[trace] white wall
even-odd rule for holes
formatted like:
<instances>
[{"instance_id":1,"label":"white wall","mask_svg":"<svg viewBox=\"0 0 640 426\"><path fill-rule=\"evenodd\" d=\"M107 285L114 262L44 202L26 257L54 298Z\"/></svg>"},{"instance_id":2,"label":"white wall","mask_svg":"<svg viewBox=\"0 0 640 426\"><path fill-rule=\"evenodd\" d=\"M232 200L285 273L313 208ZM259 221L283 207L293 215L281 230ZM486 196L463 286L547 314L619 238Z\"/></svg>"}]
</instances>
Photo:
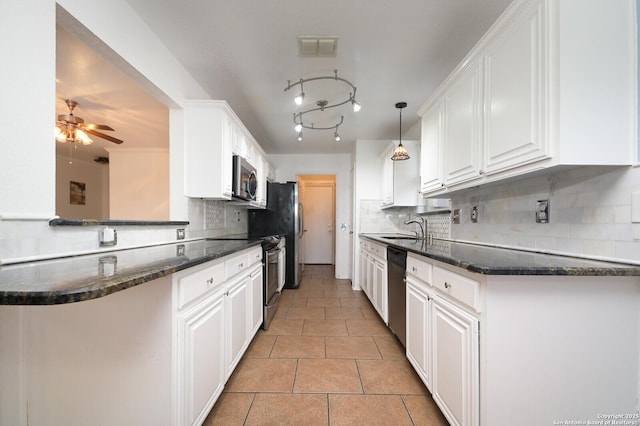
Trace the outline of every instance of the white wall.
<instances>
[{"instance_id":1,"label":"white wall","mask_svg":"<svg viewBox=\"0 0 640 426\"><path fill-rule=\"evenodd\" d=\"M110 219L149 220L168 220L169 216L169 151L162 149L112 149L110 153Z\"/></svg>"},{"instance_id":2,"label":"white wall","mask_svg":"<svg viewBox=\"0 0 640 426\"><path fill-rule=\"evenodd\" d=\"M336 175L336 240L335 255L336 261L335 270L336 278L343 279L350 279L352 270L351 263L352 238L349 232L352 227L352 219L351 202L353 183L351 178L352 164L352 154L346 154L316 154L314 155L269 155L269 160L276 169L276 181L296 181L297 175ZM341 223L346 225L346 230L341 230Z\"/></svg>"},{"instance_id":3,"label":"white wall","mask_svg":"<svg viewBox=\"0 0 640 426\"><path fill-rule=\"evenodd\" d=\"M25 1L3 1L0 16L0 55L3 59L0 83L0 92L4 101L0 103L0 127L5 130L0 133L0 148L3 154L0 158L0 217L31 217L50 218L55 214L55 146L53 136L55 121L55 0L29 0Z\"/></svg>"},{"instance_id":4,"label":"white wall","mask_svg":"<svg viewBox=\"0 0 640 426\"><path fill-rule=\"evenodd\" d=\"M24 122L25 114L28 110L29 125L21 127L18 135L14 132L0 133L0 150L11 155L0 155L0 259L23 259L63 252L98 249L95 229L72 230L50 228L47 221L55 215L55 145L53 135L55 123L55 76L56 0L25 0L19 1L3 2L0 17L0 35L5 40L19 40L19 43L1 43L0 50L3 58L12 58L3 65L0 93L11 102L0 103L0 123L4 129L14 128L16 123ZM183 167L179 160L183 157L183 128L180 111L180 106L186 98L207 99L208 95L194 80L124 0L59 0L61 18L70 30L170 108L170 147L172 158L177 159L171 163L171 220L186 220L188 203L184 196ZM126 237L119 232L119 244L127 240L132 244L163 242L167 235L175 237L175 232L149 232L148 227L139 239ZM133 232L133 228L126 228L126 232Z\"/></svg>"},{"instance_id":5,"label":"white wall","mask_svg":"<svg viewBox=\"0 0 640 426\"><path fill-rule=\"evenodd\" d=\"M56 185L55 189L56 199L56 215L66 219L77 219L81 218L108 219L109 193L104 191L105 184L108 190L109 165L75 159L70 165L68 156L56 156ZM85 183L86 187L86 194L85 205L75 205L70 203L70 181Z\"/></svg>"}]
</instances>

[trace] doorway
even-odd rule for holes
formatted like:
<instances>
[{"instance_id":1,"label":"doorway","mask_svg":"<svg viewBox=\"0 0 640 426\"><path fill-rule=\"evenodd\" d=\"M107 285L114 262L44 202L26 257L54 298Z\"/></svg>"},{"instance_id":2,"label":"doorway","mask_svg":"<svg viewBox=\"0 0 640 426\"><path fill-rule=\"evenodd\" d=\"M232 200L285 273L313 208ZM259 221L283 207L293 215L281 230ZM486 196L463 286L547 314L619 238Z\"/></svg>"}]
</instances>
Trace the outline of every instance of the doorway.
<instances>
[{"instance_id":1,"label":"doorway","mask_svg":"<svg viewBox=\"0 0 640 426\"><path fill-rule=\"evenodd\" d=\"M333 265L335 261L335 205L336 179L335 175L299 175L298 179L300 191L300 197L304 210L304 220L303 237L301 243L301 258L303 264L328 264Z\"/></svg>"}]
</instances>

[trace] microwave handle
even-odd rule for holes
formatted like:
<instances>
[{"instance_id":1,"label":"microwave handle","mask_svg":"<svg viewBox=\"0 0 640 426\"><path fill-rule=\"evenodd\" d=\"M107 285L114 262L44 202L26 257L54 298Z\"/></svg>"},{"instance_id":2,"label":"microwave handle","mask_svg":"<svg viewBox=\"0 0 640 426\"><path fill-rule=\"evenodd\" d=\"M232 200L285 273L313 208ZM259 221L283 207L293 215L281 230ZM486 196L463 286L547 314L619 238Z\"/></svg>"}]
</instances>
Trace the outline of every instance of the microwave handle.
<instances>
[{"instance_id":1,"label":"microwave handle","mask_svg":"<svg viewBox=\"0 0 640 426\"><path fill-rule=\"evenodd\" d=\"M250 197L250 198L255 200L256 196L257 188L257 179L256 174L255 172L251 172L248 178L247 185L247 191Z\"/></svg>"}]
</instances>

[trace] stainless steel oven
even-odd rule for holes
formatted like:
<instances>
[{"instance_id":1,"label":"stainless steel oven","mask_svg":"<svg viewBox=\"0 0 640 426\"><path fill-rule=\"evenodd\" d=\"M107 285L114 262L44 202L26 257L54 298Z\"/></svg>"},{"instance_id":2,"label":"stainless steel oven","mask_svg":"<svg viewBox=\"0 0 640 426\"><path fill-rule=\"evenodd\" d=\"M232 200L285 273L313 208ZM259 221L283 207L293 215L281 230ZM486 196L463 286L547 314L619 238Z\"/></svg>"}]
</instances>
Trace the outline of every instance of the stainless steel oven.
<instances>
[{"instance_id":1,"label":"stainless steel oven","mask_svg":"<svg viewBox=\"0 0 640 426\"><path fill-rule=\"evenodd\" d=\"M265 238L263 242L264 268L264 294L263 298L264 304L263 322L262 329L267 329L277 310L281 293L279 290L280 275L283 269L280 263L284 260L280 253L285 249L284 245L285 243L284 239L274 237L269 238Z\"/></svg>"}]
</instances>

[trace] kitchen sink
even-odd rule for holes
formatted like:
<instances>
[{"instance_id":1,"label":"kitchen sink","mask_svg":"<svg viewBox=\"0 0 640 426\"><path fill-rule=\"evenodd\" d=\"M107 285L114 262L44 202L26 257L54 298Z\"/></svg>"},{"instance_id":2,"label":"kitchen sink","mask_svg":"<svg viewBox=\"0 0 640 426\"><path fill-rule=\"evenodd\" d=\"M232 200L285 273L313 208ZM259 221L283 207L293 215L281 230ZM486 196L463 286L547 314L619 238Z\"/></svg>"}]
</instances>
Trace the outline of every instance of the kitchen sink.
<instances>
[{"instance_id":1,"label":"kitchen sink","mask_svg":"<svg viewBox=\"0 0 640 426\"><path fill-rule=\"evenodd\" d=\"M381 235L380 238L387 239L393 239L393 240L397 239L408 240L412 240L421 239L416 236L410 235Z\"/></svg>"}]
</instances>

